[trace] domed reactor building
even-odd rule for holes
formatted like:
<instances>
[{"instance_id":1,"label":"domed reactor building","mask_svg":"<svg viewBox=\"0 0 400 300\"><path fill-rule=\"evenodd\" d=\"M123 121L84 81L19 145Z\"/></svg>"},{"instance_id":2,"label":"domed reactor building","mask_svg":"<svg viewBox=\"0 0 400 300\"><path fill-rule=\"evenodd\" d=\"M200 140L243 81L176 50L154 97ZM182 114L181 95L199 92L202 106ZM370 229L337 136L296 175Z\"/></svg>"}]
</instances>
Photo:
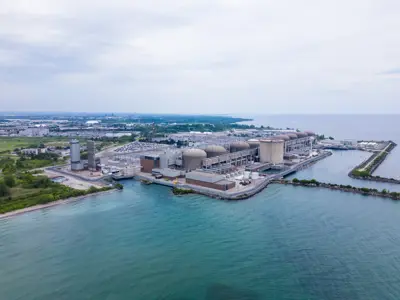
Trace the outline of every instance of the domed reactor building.
<instances>
[{"instance_id":1,"label":"domed reactor building","mask_svg":"<svg viewBox=\"0 0 400 300\"><path fill-rule=\"evenodd\" d=\"M315 134L309 130L304 132L295 132L277 136L272 138L277 139L284 140L284 151L285 155L296 154L301 154L308 155L312 150L312 146L314 139Z\"/></svg>"},{"instance_id":2,"label":"domed reactor building","mask_svg":"<svg viewBox=\"0 0 400 300\"><path fill-rule=\"evenodd\" d=\"M182 157L183 167L186 172L198 169L202 167L202 163L203 159L207 158L207 152L201 149L187 149L182 152Z\"/></svg>"},{"instance_id":3,"label":"domed reactor building","mask_svg":"<svg viewBox=\"0 0 400 300\"><path fill-rule=\"evenodd\" d=\"M242 141L235 141L237 142L232 142L230 145L230 152L237 152L245 150L250 149L250 145L246 142Z\"/></svg>"},{"instance_id":4,"label":"domed reactor building","mask_svg":"<svg viewBox=\"0 0 400 300\"><path fill-rule=\"evenodd\" d=\"M227 153L227 151L223 146L215 145L208 145L205 149L206 155L207 153L207 158L209 158L219 156Z\"/></svg>"}]
</instances>

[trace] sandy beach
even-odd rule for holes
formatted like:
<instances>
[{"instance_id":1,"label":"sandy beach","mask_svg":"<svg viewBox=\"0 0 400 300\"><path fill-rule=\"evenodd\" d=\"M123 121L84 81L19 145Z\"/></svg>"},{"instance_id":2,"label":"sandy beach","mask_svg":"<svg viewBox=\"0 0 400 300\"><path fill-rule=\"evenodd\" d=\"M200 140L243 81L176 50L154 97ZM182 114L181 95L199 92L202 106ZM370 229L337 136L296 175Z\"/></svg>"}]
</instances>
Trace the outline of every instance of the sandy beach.
<instances>
[{"instance_id":1,"label":"sandy beach","mask_svg":"<svg viewBox=\"0 0 400 300\"><path fill-rule=\"evenodd\" d=\"M0 214L0 219L2 219L7 218L26 213L42 209L51 207L62 204L65 204L77 201L86 198L94 196L102 195L110 193L117 191L116 189L111 189L113 190L104 191L76 197L66 198L68 199L59 200L45 204L37 205L9 212L2 214Z\"/></svg>"}]
</instances>

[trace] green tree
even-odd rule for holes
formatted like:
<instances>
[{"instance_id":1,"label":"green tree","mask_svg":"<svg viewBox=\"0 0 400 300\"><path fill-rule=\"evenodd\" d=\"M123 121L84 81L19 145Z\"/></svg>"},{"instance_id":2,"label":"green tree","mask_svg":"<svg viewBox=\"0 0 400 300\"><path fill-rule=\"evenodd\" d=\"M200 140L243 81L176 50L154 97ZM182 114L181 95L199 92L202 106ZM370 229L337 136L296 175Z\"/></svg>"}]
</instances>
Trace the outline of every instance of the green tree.
<instances>
[{"instance_id":1,"label":"green tree","mask_svg":"<svg viewBox=\"0 0 400 300\"><path fill-rule=\"evenodd\" d=\"M0 197L2 197L9 196L10 194L9 188L7 186L4 182L0 182Z\"/></svg>"},{"instance_id":2,"label":"green tree","mask_svg":"<svg viewBox=\"0 0 400 300\"><path fill-rule=\"evenodd\" d=\"M15 186L16 184L15 177L12 175L5 175L4 177L4 181L5 185L11 188Z\"/></svg>"},{"instance_id":3,"label":"green tree","mask_svg":"<svg viewBox=\"0 0 400 300\"><path fill-rule=\"evenodd\" d=\"M299 179L295 178L291 181L294 183L298 183L299 181Z\"/></svg>"}]
</instances>

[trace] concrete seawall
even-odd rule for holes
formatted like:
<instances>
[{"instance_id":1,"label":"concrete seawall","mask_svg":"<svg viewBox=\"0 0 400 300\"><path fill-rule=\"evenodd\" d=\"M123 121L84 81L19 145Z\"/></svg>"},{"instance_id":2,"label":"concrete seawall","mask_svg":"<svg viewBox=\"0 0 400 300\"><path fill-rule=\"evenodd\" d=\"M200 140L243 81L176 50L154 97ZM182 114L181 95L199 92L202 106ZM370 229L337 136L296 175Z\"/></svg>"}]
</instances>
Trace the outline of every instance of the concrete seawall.
<instances>
[{"instance_id":1,"label":"concrete seawall","mask_svg":"<svg viewBox=\"0 0 400 300\"><path fill-rule=\"evenodd\" d=\"M342 185L325 183L316 181L315 183L309 182L305 183L301 181L297 182L282 180L276 180L271 182L273 184L279 184L297 186L301 187L314 188L321 188L350 193L363 195L368 196L372 196L384 198L388 198L394 200L400 200L400 193L395 192L383 191L379 191L375 189L353 187L349 185Z\"/></svg>"}]
</instances>

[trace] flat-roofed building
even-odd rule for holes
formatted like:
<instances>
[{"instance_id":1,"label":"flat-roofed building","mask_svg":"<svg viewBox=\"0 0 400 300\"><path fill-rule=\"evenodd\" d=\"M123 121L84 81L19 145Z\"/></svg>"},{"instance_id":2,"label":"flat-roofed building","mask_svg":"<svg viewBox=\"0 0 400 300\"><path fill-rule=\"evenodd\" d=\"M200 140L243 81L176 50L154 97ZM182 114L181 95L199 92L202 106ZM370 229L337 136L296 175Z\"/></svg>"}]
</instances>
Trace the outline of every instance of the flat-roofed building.
<instances>
[{"instance_id":1,"label":"flat-roofed building","mask_svg":"<svg viewBox=\"0 0 400 300\"><path fill-rule=\"evenodd\" d=\"M203 187L215 189L223 191L229 190L235 187L235 182L233 181L226 180L224 176L222 175L204 172L198 171L193 171L186 174L186 183L201 186Z\"/></svg>"}]
</instances>

